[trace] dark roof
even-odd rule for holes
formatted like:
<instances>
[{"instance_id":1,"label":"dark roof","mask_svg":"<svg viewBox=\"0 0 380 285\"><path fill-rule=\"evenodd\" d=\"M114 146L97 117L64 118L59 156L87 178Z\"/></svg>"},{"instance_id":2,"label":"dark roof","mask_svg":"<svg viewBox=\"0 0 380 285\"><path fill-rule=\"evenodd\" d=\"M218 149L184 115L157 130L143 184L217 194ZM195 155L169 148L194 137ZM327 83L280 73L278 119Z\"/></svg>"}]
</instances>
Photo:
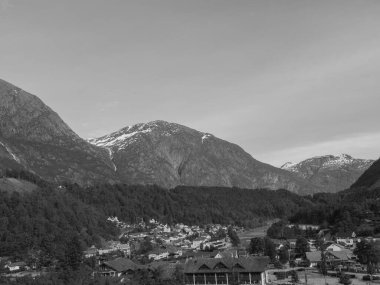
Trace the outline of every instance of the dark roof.
<instances>
[{"instance_id":1,"label":"dark roof","mask_svg":"<svg viewBox=\"0 0 380 285\"><path fill-rule=\"evenodd\" d=\"M352 257L352 254L348 251L330 251L328 252L336 258L343 261L348 261L350 257L350 254Z\"/></svg>"},{"instance_id":2,"label":"dark roof","mask_svg":"<svg viewBox=\"0 0 380 285\"><path fill-rule=\"evenodd\" d=\"M8 265L9 267L13 267L18 266L22 267L26 265L26 263L22 261L18 262L15 262Z\"/></svg>"},{"instance_id":3,"label":"dark roof","mask_svg":"<svg viewBox=\"0 0 380 285\"><path fill-rule=\"evenodd\" d=\"M119 258L106 262L103 263L103 264L109 267L118 272L124 272L130 270L135 270L139 269L139 266L129 259L127 258Z\"/></svg>"},{"instance_id":4,"label":"dark roof","mask_svg":"<svg viewBox=\"0 0 380 285\"><path fill-rule=\"evenodd\" d=\"M311 262L320 262L322 258L321 253L321 251L317 251L313 252L306 252L306 256L307 260L309 260Z\"/></svg>"},{"instance_id":5,"label":"dark roof","mask_svg":"<svg viewBox=\"0 0 380 285\"><path fill-rule=\"evenodd\" d=\"M192 259L187 261L184 266L184 273L197 273L220 272L230 272L234 270L241 272L264 272L269 262L269 257L240 257L238 258L222 258L218 259L212 258Z\"/></svg>"},{"instance_id":6,"label":"dark roof","mask_svg":"<svg viewBox=\"0 0 380 285\"><path fill-rule=\"evenodd\" d=\"M338 260L344 261L348 261L353 255L350 251L346 250L341 250L343 251L325 251L325 254ZM316 251L314 252L306 252L306 258L311 262L320 262L321 260L321 251ZM326 259L330 259L331 261L331 257Z\"/></svg>"}]
</instances>

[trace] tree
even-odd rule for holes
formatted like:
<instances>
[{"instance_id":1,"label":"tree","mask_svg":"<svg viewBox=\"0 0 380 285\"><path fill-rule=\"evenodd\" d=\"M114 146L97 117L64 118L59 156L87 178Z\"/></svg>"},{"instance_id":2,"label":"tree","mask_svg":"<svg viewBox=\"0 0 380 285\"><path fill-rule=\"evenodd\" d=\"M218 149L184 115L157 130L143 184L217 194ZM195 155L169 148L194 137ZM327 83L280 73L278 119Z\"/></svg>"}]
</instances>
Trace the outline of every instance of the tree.
<instances>
[{"instance_id":1,"label":"tree","mask_svg":"<svg viewBox=\"0 0 380 285\"><path fill-rule=\"evenodd\" d=\"M292 270L291 273L291 277L292 283L297 283L299 282L299 278L298 273L294 270Z\"/></svg>"},{"instance_id":2,"label":"tree","mask_svg":"<svg viewBox=\"0 0 380 285\"><path fill-rule=\"evenodd\" d=\"M268 256L272 262L274 262L276 258L276 249L275 245L271 239L266 237L264 239L264 255Z\"/></svg>"},{"instance_id":3,"label":"tree","mask_svg":"<svg viewBox=\"0 0 380 285\"><path fill-rule=\"evenodd\" d=\"M320 273L324 275L325 277L327 273L326 256L326 252L322 250L321 253L321 262L319 267Z\"/></svg>"},{"instance_id":4,"label":"tree","mask_svg":"<svg viewBox=\"0 0 380 285\"><path fill-rule=\"evenodd\" d=\"M150 238L148 237L147 237L141 242L140 246L140 250L139 250L141 254L145 254L152 250L153 248L153 246Z\"/></svg>"},{"instance_id":5,"label":"tree","mask_svg":"<svg viewBox=\"0 0 380 285\"><path fill-rule=\"evenodd\" d=\"M280 263L282 264L286 264L289 260L289 250L286 246L282 246L284 247L281 247L278 253Z\"/></svg>"},{"instance_id":6,"label":"tree","mask_svg":"<svg viewBox=\"0 0 380 285\"><path fill-rule=\"evenodd\" d=\"M235 230L230 226L229 228L228 226L228 230L227 233L231 241L232 245L236 247L237 246L240 244L240 240Z\"/></svg>"},{"instance_id":7,"label":"tree","mask_svg":"<svg viewBox=\"0 0 380 285\"><path fill-rule=\"evenodd\" d=\"M226 234L224 230L221 228L219 228L215 234L214 236L213 234L211 240L218 240L226 238Z\"/></svg>"},{"instance_id":8,"label":"tree","mask_svg":"<svg viewBox=\"0 0 380 285\"><path fill-rule=\"evenodd\" d=\"M319 250L321 251L325 249L324 240L320 238L317 238L315 241L315 247Z\"/></svg>"},{"instance_id":9,"label":"tree","mask_svg":"<svg viewBox=\"0 0 380 285\"><path fill-rule=\"evenodd\" d=\"M264 241L262 238L254 237L256 238L252 238L248 247L248 249L247 249L250 254L254 254L259 255L264 254Z\"/></svg>"},{"instance_id":10,"label":"tree","mask_svg":"<svg viewBox=\"0 0 380 285\"><path fill-rule=\"evenodd\" d=\"M367 265L367 270L368 274L372 275L374 273L375 267L378 264L379 260L379 250L375 247L373 243L370 243L364 240L358 243L356 249L354 250L354 254L359 258L359 262Z\"/></svg>"},{"instance_id":11,"label":"tree","mask_svg":"<svg viewBox=\"0 0 380 285\"><path fill-rule=\"evenodd\" d=\"M78 270L82 261L82 250L80 241L77 235L74 235L74 236L67 245L65 253L65 261L64 265L75 271Z\"/></svg>"},{"instance_id":12,"label":"tree","mask_svg":"<svg viewBox=\"0 0 380 285\"><path fill-rule=\"evenodd\" d=\"M339 283L346 285L352 284L350 283L353 281L351 281L349 276L346 274L342 274L339 279Z\"/></svg>"},{"instance_id":13,"label":"tree","mask_svg":"<svg viewBox=\"0 0 380 285\"><path fill-rule=\"evenodd\" d=\"M308 253L310 250L309 245L307 239L303 237L299 237L298 239L297 237L295 251L298 253L303 255L304 257L307 251Z\"/></svg>"}]
</instances>

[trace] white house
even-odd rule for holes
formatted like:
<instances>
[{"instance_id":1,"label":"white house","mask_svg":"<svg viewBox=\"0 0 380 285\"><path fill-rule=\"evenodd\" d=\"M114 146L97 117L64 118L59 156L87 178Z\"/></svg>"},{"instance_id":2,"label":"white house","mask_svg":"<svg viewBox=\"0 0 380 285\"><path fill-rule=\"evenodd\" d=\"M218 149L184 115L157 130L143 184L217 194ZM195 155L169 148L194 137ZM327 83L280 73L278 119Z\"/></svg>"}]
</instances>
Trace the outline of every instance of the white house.
<instances>
[{"instance_id":1,"label":"white house","mask_svg":"<svg viewBox=\"0 0 380 285\"><path fill-rule=\"evenodd\" d=\"M343 246L339 244L333 243L329 245L326 249L328 251L343 251L347 249Z\"/></svg>"},{"instance_id":2,"label":"white house","mask_svg":"<svg viewBox=\"0 0 380 285\"><path fill-rule=\"evenodd\" d=\"M150 259L152 259L156 261L159 260L168 258L169 254L169 251L165 249L157 249L148 255L149 260Z\"/></svg>"},{"instance_id":3,"label":"white house","mask_svg":"<svg viewBox=\"0 0 380 285\"><path fill-rule=\"evenodd\" d=\"M8 268L11 272L20 270L24 267L26 266L25 262L14 262L16 263L12 263L5 265L5 268Z\"/></svg>"},{"instance_id":4,"label":"white house","mask_svg":"<svg viewBox=\"0 0 380 285\"><path fill-rule=\"evenodd\" d=\"M84 257L86 258L90 258L96 256L98 251L97 250L95 246L93 246L89 248L83 252Z\"/></svg>"}]
</instances>

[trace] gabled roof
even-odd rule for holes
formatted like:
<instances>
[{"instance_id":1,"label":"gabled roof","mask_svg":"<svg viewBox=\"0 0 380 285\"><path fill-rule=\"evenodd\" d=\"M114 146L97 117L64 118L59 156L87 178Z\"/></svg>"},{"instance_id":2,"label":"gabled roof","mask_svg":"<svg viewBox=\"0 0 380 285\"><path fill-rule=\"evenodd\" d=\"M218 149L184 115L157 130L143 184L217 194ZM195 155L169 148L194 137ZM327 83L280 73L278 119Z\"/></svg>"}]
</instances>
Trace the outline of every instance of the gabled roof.
<instances>
[{"instance_id":1,"label":"gabled roof","mask_svg":"<svg viewBox=\"0 0 380 285\"><path fill-rule=\"evenodd\" d=\"M8 267L16 267L17 266L22 267L26 265L26 263L22 261L18 262L15 262L8 265Z\"/></svg>"},{"instance_id":2,"label":"gabled roof","mask_svg":"<svg viewBox=\"0 0 380 285\"><path fill-rule=\"evenodd\" d=\"M331 243L326 247L328 248L332 246L338 247L339 248L343 250L345 249L345 247L337 243Z\"/></svg>"},{"instance_id":3,"label":"gabled roof","mask_svg":"<svg viewBox=\"0 0 380 285\"><path fill-rule=\"evenodd\" d=\"M103 263L103 264L118 272L124 272L130 270L134 270L132 271L139 269L139 266L129 259L127 258L119 258L106 262Z\"/></svg>"},{"instance_id":4,"label":"gabled roof","mask_svg":"<svg viewBox=\"0 0 380 285\"><path fill-rule=\"evenodd\" d=\"M348 261L350 257L349 256L349 252L347 251L329 251L328 253L333 256L337 259L344 261Z\"/></svg>"},{"instance_id":5,"label":"gabled roof","mask_svg":"<svg viewBox=\"0 0 380 285\"><path fill-rule=\"evenodd\" d=\"M331 260L331 256L334 260L335 259L342 261L347 261L352 257L352 253L350 251L346 250L342 251L325 251L325 254L329 256L330 256L330 258L328 257L326 258ZM317 251L313 252L306 252L306 258L311 262L320 262L322 257L321 256L321 251Z\"/></svg>"},{"instance_id":6,"label":"gabled roof","mask_svg":"<svg viewBox=\"0 0 380 285\"><path fill-rule=\"evenodd\" d=\"M234 270L241 272L264 272L269 262L269 257L241 257L239 258L224 258L218 259L210 258L206 258L189 260L185 263L184 270L185 273L196 273L219 272L230 272ZM225 266L216 266L222 264Z\"/></svg>"}]
</instances>

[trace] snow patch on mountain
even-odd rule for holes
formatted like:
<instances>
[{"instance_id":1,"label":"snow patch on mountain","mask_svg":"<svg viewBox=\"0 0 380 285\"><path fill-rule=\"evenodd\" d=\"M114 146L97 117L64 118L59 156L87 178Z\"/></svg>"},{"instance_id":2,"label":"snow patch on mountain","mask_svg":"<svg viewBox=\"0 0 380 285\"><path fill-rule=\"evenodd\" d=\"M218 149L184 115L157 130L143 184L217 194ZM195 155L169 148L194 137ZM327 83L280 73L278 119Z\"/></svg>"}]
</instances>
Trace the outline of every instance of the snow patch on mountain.
<instances>
[{"instance_id":1,"label":"snow patch on mountain","mask_svg":"<svg viewBox=\"0 0 380 285\"><path fill-rule=\"evenodd\" d=\"M21 161L12 151L8 146L1 142L0 141L0 145L4 147L6 150L16 162L21 163Z\"/></svg>"},{"instance_id":2,"label":"snow patch on mountain","mask_svg":"<svg viewBox=\"0 0 380 285\"><path fill-rule=\"evenodd\" d=\"M204 133L201 139L202 141L202 145L204 142L204 141L211 137L212 137L212 135L208 133Z\"/></svg>"},{"instance_id":3,"label":"snow patch on mountain","mask_svg":"<svg viewBox=\"0 0 380 285\"><path fill-rule=\"evenodd\" d=\"M368 164L372 162L372 160L356 159L351 156L347 154L341 154L336 156L332 155L320 156L313 157L297 163L288 162L281 166L281 170L282 169L294 172L298 172L298 169L305 165L309 165L311 164L318 165L319 168L339 168L350 165L355 164L363 164L363 167L367 167Z\"/></svg>"},{"instance_id":4,"label":"snow patch on mountain","mask_svg":"<svg viewBox=\"0 0 380 285\"><path fill-rule=\"evenodd\" d=\"M292 167L296 165L296 163L291 162L287 162L280 167L282 169L283 169L291 171Z\"/></svg>"},{"instance_id":5,"label":"snow patch on mountain","mask_svg":"<svg viewBox=\"0 0 380 285\"><path fill-rule=\"evenodd\" d=\"M108 148L107 147L108 154L109 152L109 157L112 164L115 172L117 171L117 167L113 161L113 154L112 149Z\"/></svg>"}]
</instances>

